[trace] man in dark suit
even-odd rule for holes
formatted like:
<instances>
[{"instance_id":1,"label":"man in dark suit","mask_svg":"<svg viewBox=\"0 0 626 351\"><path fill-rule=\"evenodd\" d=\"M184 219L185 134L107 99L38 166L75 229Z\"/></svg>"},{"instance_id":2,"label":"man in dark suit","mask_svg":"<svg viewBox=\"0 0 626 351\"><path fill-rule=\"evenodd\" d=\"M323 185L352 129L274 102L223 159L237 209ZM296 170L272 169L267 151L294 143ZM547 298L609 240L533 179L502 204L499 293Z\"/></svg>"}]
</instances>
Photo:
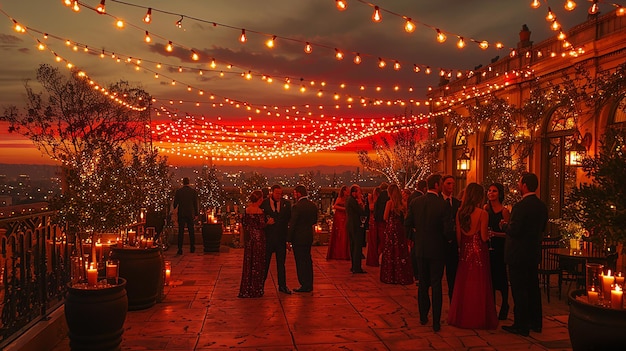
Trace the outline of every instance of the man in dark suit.
<instances>
[{"instance_id":1,"label":"man in dark suit","mask_svg":"<svg viewBox=\"0 0 626 351\"><path fill-rule=\"evenodd\" d=\"M446 245L449 238L445 236L449 232L449 209L444 201L439 195L442 177L438 174L433 174L427 178L428 189L427 193L411 202L405 221L406 231L415 230L415 243L419 269L418 304L421 325L425 325L428 320L428 315L431 305L431 301L429 297L429 288L432 288L433 330L439 331L440 327L442 304L442 280L445 262Z\"/></svg>"},{"instance_id":2,"label":"man in dark suit","mask_svg":"<svg viewBox=\"0 0 626 351\"><path fill-rule=\"evenodd\" d=\"M283 191L280 185L276 184L271 187L268 198L263 201L260 206L267 218L273 219L265 226L266 238L266 256L265 279L267 279L272 256L275 252L279 291L286 294L292 294L286 284L285 262L286 256L286 244L289 221L291 217L291 204L286 200L282 198Z\"/></svg>"},{"instance_id":3,"label":"man in dark suit","mask_svg":"<svg viewBox=\"0 0 626 351\"><path fill-rule=\"evenodd\" d=\"M313 270L311 254L311 248L313 240L313 226L317 223L318 215L318 209L316 204L308 199L306 188L302 185L297 185L294 190L294 197L296 202L292 208L291 217L289 224L287 241L292 245L294 254L298 279L301 287L293 290L296 292L309 292L313 291Z\"/></svg>"},{"instance_id":4,"label":"man in dark suit","mask_svg":"<svg viewBox=\"0 0 626 351\"><path fill-rule=\"evenodd\" d=\"M418 262L416 254L415 238L415 234L414 230L412 230L407 232L407 238L414 243L411 247L410 253L413 270L413 274L417 285L419 285L418 266ZM422 179L417 182L415 191L411 193L411 194L407 200L407 205L410 205L414 199L423 195L427 192L427 183L425 179Z\"/></svg>"},{"instance_id":5,"label":"man in dark suit","mask_svg":"<svg viewBox=\"0 0 626 351\"><path fill-rule=\"evenodd\" d=\"M389 200L389 197L387 189L388 187L388 183L382 182L379 187L380 189L380 193L374 205L374 209L373 213L374 217L375 233L377 233L375 242L369 242L368 245L371 245L373 251L377 252L379 257L382 253L382 251L384 244L384 234L386 227L386 222L384 219L384 213L387 201ZM377 260L378 263L378 257Z\"/></svg>"},{"instance_id":6,"label":"man in dark suit","mask_svg":"<svg viewBox=\"0 0 626 351\"><path fill-rule=\"evenodd\" d=\"M187 225L189 236L190 250L191 254L195 252L195 242L194 223L198 216L198 199L196 190L190 187L190 183L189 178L185 177L183 180L183 186L176 191L173 204L173 208L177 210L178 228L178 248L177 255L181 255L184 238L184 229Z\"/></svg>"},{"instance_id":7,"label":"man in dark suit","mask_svg":"<svg viewBox=\"0 0 626 351\"><path fill-rule=\"evenodd\" d=\"M514 304L514 323L510 326L502 326L502 329L508 332L528 337L530 330L541 333L542 325L542 314L541 295L538 274L538 268L541 258L541 240L548 221L548 211L546 206L537 196L535 192L538 187L538 177L532 173L523 173L518 185L523 198L513 206L509 223L502 221L502 228L506 231L504 258L509 270L509 277Z\"/></svg>"},{"instance_id":8,"label":"man in dark suit","mask_svg":"<svg viewBox=\"0 0 626 351\"><path fill-rule=\"evenodd\" d=\"M455 181L453 175L445 175L442 179L441 195L449 209L449 214L450 214L448 226L450 233L445 234L449 239L446 246L446 279L448 286L448 293L449 299L451 302L459 259L458 252L458 244L456 238L456 233L455 229L456 223L456 215L461 203L461 201L453 196L455 185Z\"/></svg>"},{"instance_id":9,"label":"man in dark suit","mask_svg":"<svg viewBox=\"0 0 626 351\"><path fill-rule=\"evenodd\" d=\"M364 202L362 191L359 185L355 184L350 187L350 194L346 201L346 230L350 241L351 265L351 270L353 274L366 273L362 268L362 251L365 227L364 222L361 221L361 217L366 217L368 210Z\"/></svg>"}]
</instances>

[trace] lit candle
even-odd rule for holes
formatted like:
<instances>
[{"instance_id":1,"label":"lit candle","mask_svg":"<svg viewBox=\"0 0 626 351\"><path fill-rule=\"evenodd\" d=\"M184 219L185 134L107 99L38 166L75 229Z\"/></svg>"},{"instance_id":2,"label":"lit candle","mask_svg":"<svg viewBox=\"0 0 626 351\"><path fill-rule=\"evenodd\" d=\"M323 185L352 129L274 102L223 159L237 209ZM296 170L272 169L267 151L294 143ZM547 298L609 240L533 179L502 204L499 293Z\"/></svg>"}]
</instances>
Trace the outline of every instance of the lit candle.
<instances>
[{"instance_id":1,"label":"lit candle","mask_svg":"<svg viewBox=\"0 0 626 351\"><path fill-rule=\"evenodd\" d=\"M611 286L614 282L614 278L611 274L611 270L608 270L607 275L603 275L602 277L603 287L603 295L606 300L609 300L611 295L610 290L611 292Z\"/></svg>"},{"instance_id":2,"label":"lit candle","mask_svg":"<svg viewBox=\"0 0 626 351\"><path fill-rule=\"evenodd\" d=\"M597 304L599 300L599 294L595 289L595 287L591 287L591 290L587 292L588 296L588 302L591 304Z\"/></svg>"},{"instance_id":3,"label":"lit candle","mask_svg":"<svg viewBox=\"0 0 626 351\"><path fill-rule=\"evenodd\" d=\"M169 283L171 274L171 269L166 269L165 273L165 277L166 283Z\"/></svg>"},{"instance_id":4,"label":"lit candle","mask_svg":"<svg viewBox=\"0 0 626 351\"><path fill-rule=\"evenodd\" d=\"M615 278L615 283L623 287L625 277L624 276L623 277L621 272L619 272Z\"/></svg>"},{"instance_id":5,"label":"lit candle","mask_svg":"<svg viewBox=\"0 0 626 351\"><path fill-rule=\"evenodd\" d=\"M611 308L616 309L622 309L623 307L623 292L620 286L618 285L617 285L614 290L611 291Z\"/></svg>"},{"instance_id":6,"label":"lit candle","mask_svg":"<svg viewBox=\"0 0 626 351\"><path fill-rule=\"evenodd\" d=\"M99 241L95 243L97 255L97 260L100 261L103 254L103 245Z\"/></svg>"},{"instance_id":7,"label":"lit candle","mask_svg":"<svg viewBox=\"0 0 626 351\"><path fill-rule=\"evenodd\" d=\"M151 238L147 239L146 244L147 248L152 248L153 246L153 240L154 239Z\"/></svg>"},{"instance_id":8,"label":"lit candle","mask_svg":"<svg viewBox=\"0 0 626 351\"><path fill-rule=\"evenodd\" d=\"M97 285L97 279L98 273L96 267L95 269L92 263L87 271L88 284L91 285Z\"/></svg>"},{"instance_id":9,"label":"lit candle","mask_svg":"<svg viewBox=\"0 0 626 351\"><path fill-rule=\"evenodd\" d=\"M106 278L108 279L112 279L117 278L118 266L116 262L112 261L107 261L106 266Z\"/></svg>"}]
</instances>

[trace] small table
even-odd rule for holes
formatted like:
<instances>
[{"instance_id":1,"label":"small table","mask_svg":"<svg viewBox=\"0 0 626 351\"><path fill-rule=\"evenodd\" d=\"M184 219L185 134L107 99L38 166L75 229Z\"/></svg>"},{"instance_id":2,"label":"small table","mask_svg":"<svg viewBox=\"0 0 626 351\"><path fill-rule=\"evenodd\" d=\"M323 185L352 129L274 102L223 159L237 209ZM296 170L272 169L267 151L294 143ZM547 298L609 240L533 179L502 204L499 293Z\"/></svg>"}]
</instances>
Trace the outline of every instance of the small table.
<instances>
[{"instance_id":1,"label":"small table","mask_svg":"<svg viewBox=\"0 0 626 351\"><path fill-rule=\"evenodd\" d=\"M559 275L559 290L561 290L561 285L565 273L565 280L576 283L579 287L584 288L586 287L586 278L585 267L587 263L599 263L605 265L608 263L608 257L602 253L586 250L563 248L561 248L549 253L556 256L558 260L558 265L560 270Z\"/></svg>"}]
</instances>

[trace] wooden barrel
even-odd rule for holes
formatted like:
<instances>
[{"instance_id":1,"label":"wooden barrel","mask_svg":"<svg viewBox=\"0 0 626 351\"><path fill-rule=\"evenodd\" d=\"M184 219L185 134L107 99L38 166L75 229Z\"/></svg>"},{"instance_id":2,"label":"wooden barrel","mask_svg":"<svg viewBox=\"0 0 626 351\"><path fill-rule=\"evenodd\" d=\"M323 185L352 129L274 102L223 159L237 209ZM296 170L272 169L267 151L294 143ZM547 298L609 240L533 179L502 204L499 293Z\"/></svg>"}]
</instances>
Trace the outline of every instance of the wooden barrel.
<instances>
[{"instance_id":1,"label":"wooden barrel","mask_svg":"<svg viewBox=\"0 0 626 351\"><path fill-rule=\"evenodd\" d=\"M220 247L222 235L222 224L217 224L208 223L202 225L202 236L203 240L204 252L220 252Z\"/></svg>"},{"instance_id":2,"label":"wooden barrel","mask_svg":"<svg viewBox=\"0 0 626 351\"><path fill-rule=\"evenodd\" d=\"M87 350L98 351L121 350L121 345L124 328L123 329L128 307L128 301L125 288L126 280L120 277L119 284L105 287L81 289L68 284L68 291L64 311L69 331L70 348L74 351Z\"/></svg>"},{"instance_id":3,"label":"wooden barrel","mask_svg":"<svg viewBox=\"0 0 626 351\"><path fill-rule=\"evenodd\" d=\"M147 249L131 247L125 247L123 248L112 248L112 257L119 260L119 276L125 278L127 281L126 289L128 297L128 310L139 310L151 307L156 303L159 297L162 280L162 274L163 256L160 248L153 248Z\"/></svg>"},{"instance_id":4,"label":"wooden barrel","mask_svg":"<svg viewBox=\"0 0 626 351\"><path fill-rule=\"evenodd\" d=\"M626 310L622 309L615 309L591 304L586 301L586 290L572 290L568 296L568 303L570 307L570 312L568 320L568 330L573 351L586 350L612 350L621 349L626 343Z\"/></svg>"}]
</instances>

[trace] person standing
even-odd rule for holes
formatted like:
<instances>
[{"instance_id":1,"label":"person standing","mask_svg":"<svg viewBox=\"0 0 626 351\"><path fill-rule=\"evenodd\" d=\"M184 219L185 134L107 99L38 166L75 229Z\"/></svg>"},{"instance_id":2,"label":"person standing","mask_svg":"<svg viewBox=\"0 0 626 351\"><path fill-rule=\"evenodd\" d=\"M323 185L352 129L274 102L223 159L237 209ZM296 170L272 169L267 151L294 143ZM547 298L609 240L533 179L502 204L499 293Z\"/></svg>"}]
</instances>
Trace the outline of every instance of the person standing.
<instances>
[{"instance_id":1,"label":"person standing","mask_svg":"<svg viewBox=\"0 0 626 351\"><path fill-rule=\"evenodd\" d=\"M498 317L499 320L506 320L508 315L509 307L508 299L509 297L509 285L506 267L504 260L505 234L500 226L501 221L509 222L510 218L510 213L507 208L502 205L504 198L504 186L499 183L493 183L488 187L487 194L487 203L484 207L489 216L489 222L488 227L491 233L490 246L490 264L494 294L495 296L495 291L500 291L502 301Z\"/></svg>"},{"instance_id":2,"label":"person standing","mask_svg":"<svg viewBox=\"0 0 626 351\"><path fill-rule=\"evenodd\" d=\"M326 259L350 260L350 256L349 239L346 230L346 201L348 194L347 186L342 186L336 199L333 205L334 214L333 219L330 237Z\"/></svg>"},{"instance_id":3,"label":"person standing","mask_svg":"<svg viewBox=\"0 0 626 351\"><path fill-rule=\"evenodd\" d=\"M405 285L414 283L413 276L412 263L409 255L408 240L405 231L404 224L404 220L407 210L406 205L399 188L396 184L391 184L388 188L390 200L387 202L384 215L386 226L385 239L381 259L380 278L381 282L389 284L398 284Z\"/></svg>"},{"instance_id":4,"label":"person standing","mask_svg":"<svg viewBox=\"0 0 626 351\"><path fill-rule=\"evenodd\" d=\"M263 200L263 192L255 189L249 197L249 203L242 218L242 225L244 237L244 253L242 275L238 297L243 298L247 298L262 297L264 293L265 271L266 239L264 228L266 224L265 216L260 206Z\"/></svg>"},{"instance_id":5,"label":"person standing","mask_svg":"<svg viewBox=\"0 0 626 351\"><path fill-rule=\"evenodd\" d=\"M458 271L456 275L455 288L449 309L448 324L462 328L473 329L495 329L498 324L491 280L491 275L489 263L489 250L487 244L489 238L488 223L489 219L487 211L481 208L484 196L484 188L476 183L470 183L466 188L461 206L456 217L456 239L460 248Z\"/></svg>"},{"instance_id":6,"label":"person standing","mask_svg":"<svg viewBox=\"0 0 626 351\"><path fill-rule=\"evenodd\" d=\"M377 231L377 227L374 214L375 203L379 196L381 192L380 187L376 187L372 192L368 194L367 208L369 209L368 227L367 234L367 238L366 265L369 266L378 267L379 265L380 254L382 250L380 252L376 244L378 242L384 243L384 233L382 236L383 240L379 240L379 234Z\"/></svg>"},{"instance_id":7,"label":"person standing","mask_svg":"<svg viewBox=\"0 0 626 351\"><path fill-rule=\"evenodd\" d=\"M442 179L441 195L449 209L448 227L450 232L446 235L449 239L447 243L445 256L446 260L445 264L446 278L448 286L448 295L451 302L453 293L459 259L459 248L457 242L454 238L456 237L456 231L455 227L456 215L461 203L458 199L453 196L455 184L454 176L450 175L445 175Z\"/></svg>"},{"instance_id":8,"label":"person standing","mask_svg":"<svg viewBox=\"0 0 626 351\"><path fill-rule=\"evenodd\" d=\"M265 228L266 238L265 273L265 281L269 272L272 255L275 254L279 291L286 294L292 294L286 284L286 273L285 269L286 251L286 243L287 239L288 225L291 215L291 205L288 200L282 199L283 191L280 185L276 184L271 187L268 197L262 202L260 207L268 220L268 224Z\"/></svg>"},{"instance_id":9,"label":"person standing","mask_svg":"<svg viewBox=\"0 0 626 351\"><path fill-rule=\"evenodd\" d=\"M178 231L178 248L177 255L181 255L184 238L184 231L186 225L189 235L190 253L195 253L195 241L194 224L198 216L198 197L195 189L191 188L189 178L184 176L183 181L183 186L176 191L174 197L173 208L177 209Z\"/></svg>"},{"instance_id":10,"label":"person standing","mask_svg":"<svg viewBox=\"0 0 626 351\"><path fill-rule=\"evenodd\" d=\"M367 217L368 210L364 201L362 191L359 185L353 184L350 189L350 195L346 202L346 211L347 217L346 226L346 230L350 239L351 263L351 271L353 274L366 273L362 268L362 260L363 256L362 252L363 242L363 234L365 230L365 221Z\"/></svg>"},{"instance_id":11,"label":"person standing","mask_svg":"<svg viewBox=\"0 0 626 351\"><path fill-rule=\"evenodd\" d=\"M298 279L301 286L293 291L298 292L313 292L313 268L311 254L311 248L313 240L313 226L317 223L318 213L318 209L316 204L308 199L307 190L303 185L297 185L294 190L295 205L292 208L291 218L289 223L287 240L292 246L295 260Z\"/></svg>"},{"instance_id":12,"label":"person standing","mask_svg":"<svg viewBox=\"0 0 626 351\"><path fill-rule=\"evenodd\" d=\"M384 233L386 225L384 218L384 215L386 204L389 199L388 190L388 183L382 182L379 187L380 189L380 193L374 204L374 213L373 211L375 228L374 232L377 235L367 243L369 247L368 252L370 250L376 254L376 258L367 260L369 266L379 266L380 255L381 255L384 242Z\"/></svg>"},{"instance_id":13,"label":"person standing","mask_svg":"<svg viewBox=\"0 0 626 351\"><path fill-rule=\"evenodd\" d=\"M420 317L420 324L425 325L428 321L428 315L431 305L431 301L428 290L432 288L432 303L433 329L436 333L441 327L440 323L442 307L442 279L445 265L446 243L454 238L445 237L450 234L449 225L450 209L439 195L442 177L438 174L429 175L427 180L428 192L412 201L405 220L406 231L415 230L415 237L416 255L418 259L418 274L419 278L418 293L418 306Z\"/></svg>"},{"instance_id":14,"label":"person standing","mask_svg":"<svg viewBox=\"0 0 626 351\"><path fill-rule=\"evenodd\" d=\"M546 205L537 197L538 179L534 173L524 173L521 177L518 185L523 199L512 207L510 222L502 221L502 227L506 232L504 258L509 270L509 276L514 304L514 324L509 326L502 326L502 329L508 332L528 337L529 331L542 332L542 313L541 296L538 273L538 268L541 258L541 240L548 221L548 211Z\"/></svg>"}]
</instances>

